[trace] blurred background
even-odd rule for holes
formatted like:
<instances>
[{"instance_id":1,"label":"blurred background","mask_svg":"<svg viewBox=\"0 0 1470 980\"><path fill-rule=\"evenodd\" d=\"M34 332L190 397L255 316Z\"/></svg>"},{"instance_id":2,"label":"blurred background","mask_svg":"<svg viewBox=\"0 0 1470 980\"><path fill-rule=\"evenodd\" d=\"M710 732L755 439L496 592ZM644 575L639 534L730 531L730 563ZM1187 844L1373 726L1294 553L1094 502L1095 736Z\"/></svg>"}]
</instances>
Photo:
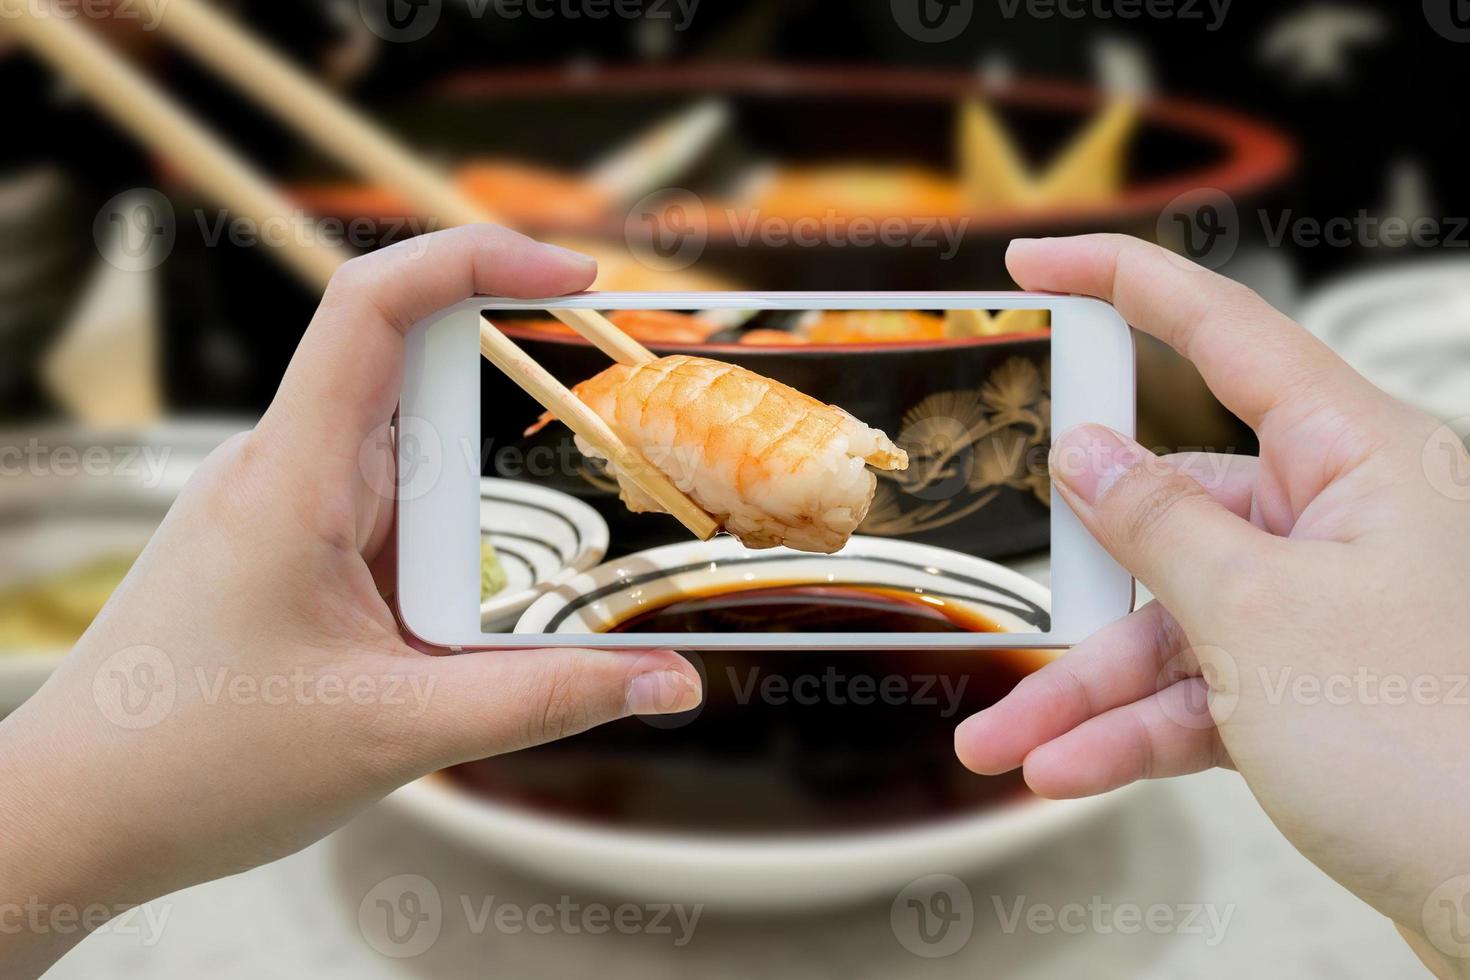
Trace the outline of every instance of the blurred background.
<instances>
[{"instance_id":1,"label":"blurred background","mask_svg":"<svg viewBox=\"0 0 1470 980\"><path fill-rule=\"evenodd\" d=\"M1110 0L385 0L9 0L0 7L0 82L13 121L0 169L0 713L28 695L91 619L201 457L264 410L332 269L345 257L464 221L491 219L598 255L603 289L1003 289L1010 238L1104 230L1148 237L1241 281L1298 318L1383 388L1470 430L1470 207L1453 101L1470 80L1470 18L1461 1L1288 0L1271 4ZM835 726L828 768L780 770L818 787L771 866L826 883L791 903L779 873L752 883L703 827L636 817L637 806L537 817L547 771L639 778L621 752L670 753L694 730L637 728L433 790L433 798L377 811L287 862L164 900L167 923L151 943L121 930L90 939L55 976L419 976L823 974L904 976L1227 975L1266 964L1289 976L1406 976L1417 967L1391 931L1282 844L1233 774L1145 787L1093 808L1033 809L1019 788L956 790L944 716L907 705L904 713ZM1253 452L1253 436L1215 403L1186 363L1144 340L1139 343L1140 436L1151 447ZM722 716L703 753L657 762L664 784L723 785L737 813L720 832L781 829L717 767L767 723L809 749L798 714L781 721ZM520 907L709 906L687 944L649 928L595 932L573 915L544 933L470 915L488 897ZM1046 581L1029 537L982 534L986 553ZM378 903L435 923L433 942L373 919ZM1012 910L1076 908L1082 928L1046 927ZM1119 908L1171 910L1171 926L1125 928ZM649 839L695 849L630 858ZM768 774L792 747L761 742ZM1001 513L1005 528L1046 518L1034 510ZM851 370L894 376L854 351ZM848 835L842 855L821 852L828 833ZM884 724L922 733L886 746ZM882 777L863 783L862 761L878 756ZM907 793L891 814L873 801Z\"/></svg>"}]
</instances>

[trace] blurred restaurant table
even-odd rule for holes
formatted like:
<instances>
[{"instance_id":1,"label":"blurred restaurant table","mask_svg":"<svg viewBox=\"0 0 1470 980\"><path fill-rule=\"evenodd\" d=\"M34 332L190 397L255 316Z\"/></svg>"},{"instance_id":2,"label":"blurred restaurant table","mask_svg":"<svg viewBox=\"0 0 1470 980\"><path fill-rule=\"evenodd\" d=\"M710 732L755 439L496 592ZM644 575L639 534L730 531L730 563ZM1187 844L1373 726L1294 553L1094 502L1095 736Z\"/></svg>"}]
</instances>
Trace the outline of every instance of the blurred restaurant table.
<instances>
[{"instance_id":1,"label":"blurred restaurant table","mask_svg":"<svg viewBox=\"0 0 1470 980\"><path fill-rule=\"evenodd\" d=\"M47 975L55 980L180 980L311 976L329 979L599 976L648 980L663 977L1058 977L1203 978L1251 976L1366 978L1417 976L1424 972L1390 924L1312 867L1276 832L1236 773L1217 772L1150 785L1104 819L967 882L975 900L975 930L963 947L947 958L915 957L894 937L887 898L844 911L734 920L706 910L687 945L676 949L671 935L499 932L492 917L477 936L472 928L484 903L620 903L619 897L565 895L558 885L515 876L428 835L385 808L375 808L318 845L270 866L152 902L161 930L150 948L141 935L99 934L88 939ZM373 951L358 928L358 910L379 882L400 874L423 875L434 883L443 900L443 930L427 952L393 960ZM1096 931L1028 933L1024 917L1010 933L1003 931L1017 900L1057 908L1073 903L1212 905L1225 927L1220 941L1206 914L1185 935Z\"/></svg>"}]
</instances>

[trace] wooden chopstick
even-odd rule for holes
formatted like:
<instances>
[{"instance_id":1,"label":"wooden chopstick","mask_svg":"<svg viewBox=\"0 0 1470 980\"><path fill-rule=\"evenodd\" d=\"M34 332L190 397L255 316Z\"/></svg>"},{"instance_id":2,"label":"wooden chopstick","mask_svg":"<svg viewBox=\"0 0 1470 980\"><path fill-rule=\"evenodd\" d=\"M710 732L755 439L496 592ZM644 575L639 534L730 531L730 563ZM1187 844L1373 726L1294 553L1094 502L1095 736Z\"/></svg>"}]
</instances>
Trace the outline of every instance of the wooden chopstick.
<instances>
[{"instance_id":1,"label":"wooden chopstick","mask_svg":"<svg viewBox=\"0 0 1470 980\"><path fill-rule=\"evenodd\" d=\"M619 474L625 475L701 540L708 540L719 531L719 525L640 453L622 441L606 422L483 316L480 323L480 345L482 354L508 377L616 466Z\"/></svg>"},{"instance_id":2,"label":"wooden chopstick","mask_svg":"<svg viewBox=\"0 0 1470 980\"><path fill-rule=\"evenodd\" d=\"M421 215L453 226L483 222L503 223L444 176L376 125L270 48L243 27L199 0L169 0L163 5L159 26L190 52L252 96L328 156L402 197Z\"/></svg>"},{"instance_id":3,"label":"wooden chopstick","mask_svg":"<svg viewBox=\"0 0 1470 980\"><path fill-rule=\"evenodd\" d=\"M360 172L364 177L399 194L419 213L453 225L498 221L495 215L464 193L449 178L423 163L405 147L252 35L248 30L198 0L168 0L160 24L179 43L259 101L324 152ZM634 364L655 360L653 355L595 311L551 311L619 363Z\"/></svg>"},{"instance_id":4,"label":"wooden chopstick","mask_svg":"<svg viewBox=\"0 0 1470 980\"><path fill-rule=\"evenodd\" d=\"M649 363L657 359L655 355L597 311L577 309L548 309L552 316L573 329L617 363L632 366Z\"/></svg>"},{"instance_id":5,"label":"wooden chopstick","mask_svg":"<svg viewBox=\"0 0 1470 980\"><path fill-rule=\"evenodd\" d=\"M257 172L85 27L50 3L15 3L6 21L31 48L139 140L180 168L206 195L229 208L231 212L264 228L269 220L292 214L294 206ZM322 288L349 255L342 249L307 236L292 235L270 253L280 257L316 288Z\"/></svg>"}]
</instances>

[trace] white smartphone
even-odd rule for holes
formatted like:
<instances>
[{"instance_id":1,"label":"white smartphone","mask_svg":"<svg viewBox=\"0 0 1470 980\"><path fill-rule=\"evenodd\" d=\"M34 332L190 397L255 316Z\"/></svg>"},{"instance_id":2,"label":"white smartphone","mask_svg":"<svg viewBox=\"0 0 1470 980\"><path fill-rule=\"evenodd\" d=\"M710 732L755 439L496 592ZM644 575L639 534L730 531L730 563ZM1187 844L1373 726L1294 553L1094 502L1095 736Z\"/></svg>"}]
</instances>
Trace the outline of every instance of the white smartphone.
<instances>
[{"instance_id":1,"label":"white smartphone","mask_svg":"<svg viewBox=\"0 0 1470 980\"><path fill-rule=\"evenodd\" d=\"M427 318L408 334L397 435L398 608L403 625L424 642L453 649L544 647L881 650L1066 647L1131 610L1133 580L1091 537L1051 486L1045 463L1052 435L1089 421L1134 434L1134 366L1131 330L1111 306L1090 298L1021 293L596 293L542 300L477 298ZM907 467L845 469L843 505L833 510L820 466L837 466L806 447L801 459L775 431L789 422L718 402L724 390L701 385L695 361L682 382L657 381L635 414L645 428L618 433L653 461L662 447L635 442L694 440L676 482L692 496L746 495L736 503L786 530L772 539L739 531L701 542L666 513L632 513L619 497L617 474L579 448L571 433L479 355L480 324L488 320L569 387L613 366L604 354L547 314L550 308L598 310L653 350L733 363L753 373L745 398L766 379L842 409L824 420L855 418L904 451ZM732 475L747 461L768 477L751 489L731 490ZM1017 564L1043 568L1049 559L1049 590L1014 569ZM704 416L725 419L715 432L697 429ZM827 511L801 513L816 498Z\"/></svg>"}]
</instances>

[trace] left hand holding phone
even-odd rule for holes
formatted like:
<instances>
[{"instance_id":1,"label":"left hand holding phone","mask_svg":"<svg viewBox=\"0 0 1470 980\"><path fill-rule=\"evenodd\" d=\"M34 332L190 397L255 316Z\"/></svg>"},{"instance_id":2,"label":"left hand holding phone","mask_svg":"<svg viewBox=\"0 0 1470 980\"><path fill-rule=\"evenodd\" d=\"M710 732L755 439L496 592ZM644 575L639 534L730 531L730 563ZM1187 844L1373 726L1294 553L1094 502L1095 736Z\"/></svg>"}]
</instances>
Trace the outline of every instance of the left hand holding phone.
<instances>
[{"instance_id":1,"label":"left hand holding phone","mask_svg":"<svg viewBox=\"0 0 1470 980\"><path fill-rule=\"evenodd\" d=\"M350 262L333 278L270 407L255 429L227 442L201 467L106 608L44 689L0 725L0 826L0 895L33 895L43 903L118 908L271 861L312 843L401 784L439 768L561 738L623 716L687 711L701 700L700 676L674 651L521 650L439 657L401 633L388 602L397 573L391 543L395 462L387 428L399 399L404 331L422 317L474 295L554 296L583 290L596 276L593 260L497 227L472 225L414 239ZM81 937L81 932L0 932L0 955L9 976L37 976Z\"/></svg>"}]
</instances>

